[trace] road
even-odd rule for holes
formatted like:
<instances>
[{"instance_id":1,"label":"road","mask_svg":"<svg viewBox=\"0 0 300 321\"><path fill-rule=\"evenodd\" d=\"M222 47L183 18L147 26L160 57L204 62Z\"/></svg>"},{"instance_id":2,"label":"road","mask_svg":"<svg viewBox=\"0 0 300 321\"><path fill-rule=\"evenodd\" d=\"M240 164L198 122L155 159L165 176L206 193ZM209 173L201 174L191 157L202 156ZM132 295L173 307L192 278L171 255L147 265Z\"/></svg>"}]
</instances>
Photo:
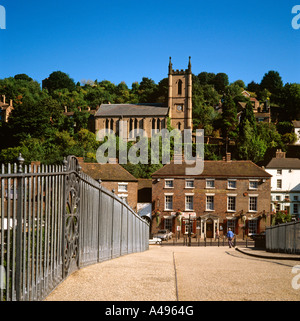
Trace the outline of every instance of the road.
<instances>
[{"instance_id":1,"label":"road","mask_svg":"<svg viewBox=\"0 0 300 321\"><path fill-rule=\"evenodd\" d=\"M300 265L300 261L280 260L251 257L235 250L224 247L197 247L175 246L158 246L154 245L146 252L131 254L87 267L75 272L64 281L47 297L45 301L252 301L300 301L300 287L298 290L296 285L300 286L300 269L293 273L293 266Z\"/></svg>"}]
</instances>

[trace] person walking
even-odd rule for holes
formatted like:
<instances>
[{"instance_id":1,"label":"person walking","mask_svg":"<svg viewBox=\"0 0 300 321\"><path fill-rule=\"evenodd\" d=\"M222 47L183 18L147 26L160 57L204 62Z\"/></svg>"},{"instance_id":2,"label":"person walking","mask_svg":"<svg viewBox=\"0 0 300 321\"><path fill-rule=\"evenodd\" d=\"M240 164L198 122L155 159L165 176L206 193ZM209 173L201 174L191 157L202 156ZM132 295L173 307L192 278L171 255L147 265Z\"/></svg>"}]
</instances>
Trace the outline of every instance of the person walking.
<instances>
[{"instance_id":1,"label":"person walking","mask_svg":"<svg viewBox=\"0 0 300 321\"><path fill-rule=\"evenodd\" d=\"M233 243L234 235L234 234L231 230L231 228L229 228L227 234L229 248L234 247Z\"/></svg>"}]
</instances>

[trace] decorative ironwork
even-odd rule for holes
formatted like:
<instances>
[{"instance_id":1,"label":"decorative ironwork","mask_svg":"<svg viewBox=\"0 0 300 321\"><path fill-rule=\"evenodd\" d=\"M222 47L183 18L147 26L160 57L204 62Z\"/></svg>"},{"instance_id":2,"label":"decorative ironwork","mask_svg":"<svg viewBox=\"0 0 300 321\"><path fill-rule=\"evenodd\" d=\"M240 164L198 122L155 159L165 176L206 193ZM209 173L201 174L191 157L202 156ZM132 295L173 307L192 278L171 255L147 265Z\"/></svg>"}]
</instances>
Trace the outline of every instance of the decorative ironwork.
<instances>
[{"instance_id":1,"label":"decorative ironwork","mask_svg":"<svg viewBox=\"0 0 300 321\"><path fill-rule=\"evenodd\" d=\"M68 157L67 161L64 161L65 169L68 173L65 178L66 180L66 189L65 193L66 197L65 220L65 228L64 235L65 239L64 250L64 271L66 275L71 272L75 269L79 267L79 225L80 215L79 211L80 197L80 178L78 174L80 168L78 164L78 160L74 157Z\"/></svg>"}]
</instances>

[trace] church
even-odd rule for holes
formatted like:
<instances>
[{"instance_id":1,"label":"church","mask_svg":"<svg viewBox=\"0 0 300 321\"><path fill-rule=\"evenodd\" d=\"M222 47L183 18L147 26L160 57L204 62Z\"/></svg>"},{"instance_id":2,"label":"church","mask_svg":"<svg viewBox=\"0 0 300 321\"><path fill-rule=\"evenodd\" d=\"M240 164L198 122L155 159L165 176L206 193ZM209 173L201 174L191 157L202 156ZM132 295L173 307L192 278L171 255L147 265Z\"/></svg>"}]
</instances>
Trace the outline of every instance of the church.
<instances>
[{"instance_id":1,"label":"church","mask_svg":"<svg viewBox=\"0 0 300 321\"><path fill-rule=\"evenodd\" d=\"M118 136L121 129L121 121L127 121L127 139L131 140L130 133L134 130L143 129L150 139L152 131L158 132L162 129L167 128L167 121L169 118L171 127L181 130L188 129L192 129L192 82L191 57L189 57L188 68L174 71L170 56L168 71L168 78L169 82L168 93L168 106L154 103L140 104L102 104L95 114L95 130L96 134L100 130L111 130Z\"/></svg>"}]
</instances>

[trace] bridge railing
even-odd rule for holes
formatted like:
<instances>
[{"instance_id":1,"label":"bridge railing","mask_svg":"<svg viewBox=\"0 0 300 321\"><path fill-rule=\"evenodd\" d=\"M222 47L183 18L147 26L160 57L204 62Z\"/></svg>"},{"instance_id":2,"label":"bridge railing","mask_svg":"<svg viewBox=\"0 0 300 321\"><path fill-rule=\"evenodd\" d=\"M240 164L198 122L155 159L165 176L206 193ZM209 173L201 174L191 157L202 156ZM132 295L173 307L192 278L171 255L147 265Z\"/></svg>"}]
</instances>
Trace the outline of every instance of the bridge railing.
<instances>
[{"instance_id":1,"label":"bridge railing","mask_svg":"<svg viewBox=\"0 0 300 321\"><path fill-rule=\"evenodd\" d=\"M61 165L47 166L43 165L37 166L23 165L24 159L20 156L16 164L1 165L0 182L0 301L8 301L21 300L25 301L42 300L63 280L73 271L82 267L130 253L148 250L149 225L136 214L131 208L115 195L104 188L96 181L80 171L80 167L76 158L71 156Z\"/></svg>"},{"instance_id":2,"label":"bridge railing","mask_svg":"<svg viewBox=\"0 0 300 321\"><path fill-rule=\"evenodd\" d=\"M294 222L280 224L272 226L266 228L266 250L270 252L276 252L300 254L300 221L296 221Z\"/></svg>"}]
</instances>

